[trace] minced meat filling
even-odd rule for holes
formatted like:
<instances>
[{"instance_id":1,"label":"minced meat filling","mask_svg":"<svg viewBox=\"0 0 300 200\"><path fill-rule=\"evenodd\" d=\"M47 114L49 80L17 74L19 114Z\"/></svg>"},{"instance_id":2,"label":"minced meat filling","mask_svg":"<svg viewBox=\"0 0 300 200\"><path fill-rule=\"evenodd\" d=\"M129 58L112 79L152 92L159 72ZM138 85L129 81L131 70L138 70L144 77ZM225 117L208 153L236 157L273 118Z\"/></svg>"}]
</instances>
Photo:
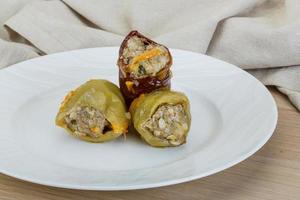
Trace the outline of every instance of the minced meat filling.
<instances>
[{"instance_id":1,"label":"minced meat filling","mask_svg":"<svg viewBox=\"0 0 300 200\"><path fill-rule=\"evenodd\" d=\"M174 105L170 105L166 104L159 107L152 117L146 121L143 125L143 127L149 130L153 135L162 139L164 139L168 140L170 144L174 145L178 145L183 143L185 141L185 137L184 133L187 131L188 127L188 120L186 114L182 105L180 104Z\"/></svg>"},{"instance_id":2,"label":"minced meat filling","mask_svg":"<svg viewBox=\"0 0 300 200\"><path fill-rule=\"evenodd\" d=\"M131 69L131 74L136 78L140 78L145 77L150 75L153 76L157 74L160 70L164 68L164 66L168 63L169 59L167 51L167 49L161 45L151 44L145 41L143 41L144 39L136 36L132 36L127 42L127 46L124 48L122 57L125 64L128 65L132 64L132 62L135 57L140 55L155 48L157 48L161 53L148 59L140 61L138 64L138 67L135 67Z\"/></svg>"},{"instance_id":3,"label":"minced meat filling","mask_svg":"<svg viewBox=\"0 0 300 200\"><path fill-rule=\"evenodd\" d=\"M78 106L69 111L65 118L65 121L70 129L73 131L76 136L85 136L87 135L93 137L98 137L105 133L109 128L109 123L105 118L102 112L99 110L92 107L84 106L85 107Z\"/></svg>"}]
</instances>

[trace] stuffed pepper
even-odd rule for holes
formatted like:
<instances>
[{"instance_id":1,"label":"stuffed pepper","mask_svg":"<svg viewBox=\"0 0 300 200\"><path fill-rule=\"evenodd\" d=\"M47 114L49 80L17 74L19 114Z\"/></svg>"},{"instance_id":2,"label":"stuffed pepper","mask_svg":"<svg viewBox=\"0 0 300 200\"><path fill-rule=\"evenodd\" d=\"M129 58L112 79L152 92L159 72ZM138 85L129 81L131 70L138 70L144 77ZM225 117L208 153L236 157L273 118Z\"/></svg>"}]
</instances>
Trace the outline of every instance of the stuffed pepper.
<instances>
[{"instance_id":1,"label":"stuffed pepper","mask_svg":"<svg viewBox=\"0 0 300 200\"><path fill-rule=\"evenodd\" d=\"M187 135L190 128L191 120L189 100L183 93L173 91L163 90L161 91L155 91L149 94L141 95L133 101L130 107L130 112L132 117L133 125L136 130L145 141L150 145L156 147L162 147L177 146L182 144L186 142Z\"/></svg>"},{"instance_id":2,"label":"stuffed pepper","mask_svg":"<svg viewBox=\"0 0 300 200\"><path fill-rule=\"evenodd\" d=\"M170 68L172 64L172 57L167 47L157 43L147 38L138 32L136 31L131 31L126 37L122 43L119 52L118 67L119 65L119 82L121 91L124 96L126 101L128 105L137 97L141 94L151 92L158 89L165 88L170 88L170 84L171 74Z\"/></svg>"},{"instance_id":3,"label":"stuffed pepper","mask_svg":"<svg viewBox=\"0 0 300 200\"><path fill-rule=\"evenodd\" d=\"M56 117L56 125L57 125L65 129L72 135L86 141L95 142L105 142L116 138L121 135L126 133L127 131L129 119L128 118L129 113L126 113L126 107L125 102L118 87L109 81L103 80L90 80L73 91L70 92L65 98L61 105L58 113Z\"/></svg>"}]
</instances>

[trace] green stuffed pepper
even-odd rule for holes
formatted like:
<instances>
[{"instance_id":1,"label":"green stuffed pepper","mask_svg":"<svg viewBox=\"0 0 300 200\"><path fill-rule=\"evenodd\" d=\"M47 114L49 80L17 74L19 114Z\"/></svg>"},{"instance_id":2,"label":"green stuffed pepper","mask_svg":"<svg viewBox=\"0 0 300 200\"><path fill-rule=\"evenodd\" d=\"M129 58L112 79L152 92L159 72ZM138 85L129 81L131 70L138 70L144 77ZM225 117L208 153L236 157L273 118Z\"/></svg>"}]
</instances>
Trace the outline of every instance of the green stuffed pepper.
<instances>
[{"instance_id":1,"label":"green stuffed pepper","mask_svg":"<svg viewBox=\"0 0 300 200\"><path fill-rule=\"evenodd\" d=\"M65 98L61 105L58 113L56 117L56 125L65 129L72 135L89 142L105 142L114 139L127 132L129 120L126 111L126 107L125 102L118 87L112 83L105 80L90 80L73 91L70 92Z\"/></svg>"},{"instance_id":2,"label":"green stuffed pepper","mask_svg":"<svg viewBox=\"0 0 300 200\"><path fill-rule=\"evenodd\" d=\"M156 147L161 147L178 146L185 143L191 123L190 107L188 98L182 93L178 92L165 90L157 91L147 94L143 94L133 101L131 105L130 110L134 127L144 140L150 145Z\"/></svg>"}]
</instances>

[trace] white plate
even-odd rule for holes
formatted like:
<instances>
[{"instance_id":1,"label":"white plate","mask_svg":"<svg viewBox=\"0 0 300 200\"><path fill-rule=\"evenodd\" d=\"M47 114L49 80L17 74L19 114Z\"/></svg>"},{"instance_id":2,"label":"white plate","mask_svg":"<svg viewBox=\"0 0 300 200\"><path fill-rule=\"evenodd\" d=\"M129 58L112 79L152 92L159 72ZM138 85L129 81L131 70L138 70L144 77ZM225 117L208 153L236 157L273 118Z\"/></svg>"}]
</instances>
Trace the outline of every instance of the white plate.
<instances>
[{"instance_id":1,"label":"white plate","mask_svg":"<svg viewBox=\"0 0 300 200\"><path fill-rule=\"evenodd\" d=\"M172 88L186 93L190 100L192 117L192 124L187 143L179 147L162 149L150 147L134 135L129 134L126 141L121 137L111 142L100 144L95 144L82 141L70 136L62 129L55 126L54 119L60 103L67 92L89 79L94 78L107 79L117 83L118 76L116 63L118 48L110 47L79 50L55 54L34 59L0 70L0 168L0 172L21 179L41 184L66 188L97 190L124 190L156 187L184 182L200 178L218 172L236 164L247 158L263 146L273 133L277 120L277 110L273 98L264 86L251 75L232 65L207 56L180 50L171 50L174 58Z\"/></svg>"}]
</instances>

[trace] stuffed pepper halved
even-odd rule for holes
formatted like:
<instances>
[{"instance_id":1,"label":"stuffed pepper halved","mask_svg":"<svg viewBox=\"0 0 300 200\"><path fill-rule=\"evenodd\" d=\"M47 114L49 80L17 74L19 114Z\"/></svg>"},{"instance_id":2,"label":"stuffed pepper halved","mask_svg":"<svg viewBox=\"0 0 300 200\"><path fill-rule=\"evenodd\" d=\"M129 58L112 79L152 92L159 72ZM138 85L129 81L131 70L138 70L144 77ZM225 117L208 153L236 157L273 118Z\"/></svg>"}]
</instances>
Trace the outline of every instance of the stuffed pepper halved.
<instances>
[{"instance_id":1,"label":"stuffed pepper halved","mask_svg":"<svg viewBox=\"0 0 300 200\"><path fill-rule=\"evenodd\" d=\"M170 88L170 84L171 74L170 68L172 64L172 57L167 47L157 43L147 38L138 32L136 31L131 31L126 37L122 43L119 52L118 67L119 65L119 82L121 91L123 94L128 105L137 97L141 94L151 92L157 89L166 88Z\"/></svg>"},{"instance_id":2,"label":"stuffed pepper halved","mask_svg":"<svg viewBox=\"0 0 300 200\"><path fill-rule=\"evenodd\" d=\"M57 125L65 129L72 135L86 141L95 142L103 142L111 140L127 132L129 120L126 111L126 107L125 102L118 87L109 81L103 80L90 80L73 91L72 91L67 95L62 103L56 118L56 125Z\"/></svg>"},{"instance_id":3,"label":"stuffed pepper halved","mask_svg":"<svg viewBox=\"0 0 300 200\"><path fill-rule=\"evenodd\" d=\"M149 145L156 147L160 147L177 146L182 144L186 142L187 135L190 128L191 120L189 100L183 93L165 90L160 91L156 91L148 94L143 94L132 102L130 109L131 114L134 128Z\"/></svg>"}]
</instances>

